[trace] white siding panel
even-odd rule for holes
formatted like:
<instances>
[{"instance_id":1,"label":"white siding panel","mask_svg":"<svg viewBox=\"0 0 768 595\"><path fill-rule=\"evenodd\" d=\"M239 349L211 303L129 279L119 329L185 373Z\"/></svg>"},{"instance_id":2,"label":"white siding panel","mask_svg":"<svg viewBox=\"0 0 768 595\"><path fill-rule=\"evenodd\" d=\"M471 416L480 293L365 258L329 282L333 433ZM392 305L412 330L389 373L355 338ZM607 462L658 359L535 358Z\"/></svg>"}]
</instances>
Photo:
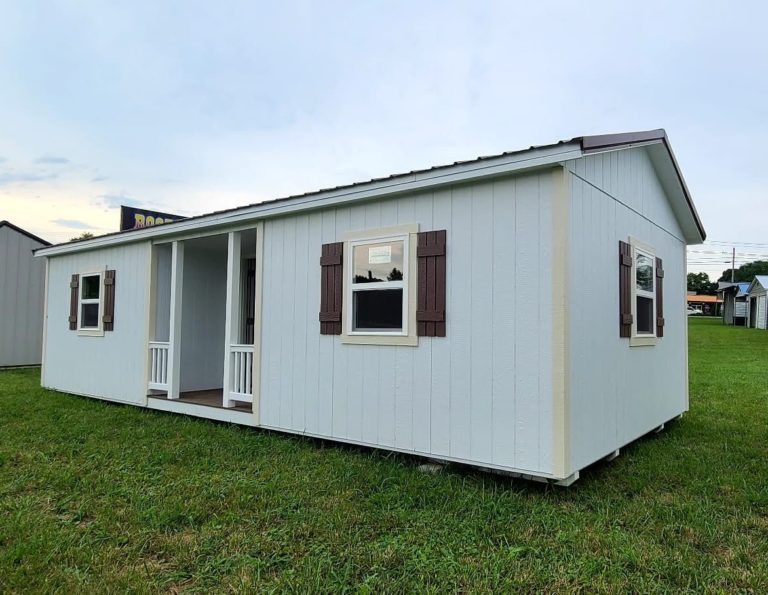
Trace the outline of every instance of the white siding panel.
<instances>
[{"instance_id":1,"label":"white siding panel","mask_svg":"<svg viewBox=\"0 0 768 595\"><path fill-rule=\"evenodd\" d=\"M451 381L450 404L450 456L471 460L471 342L472 322L471 315L472 297L470 276L472 263L472 186L466 186L454 189L452 196L452 225L447 240L453 275L451 297L451 301L447 306L447 315L452 321L450 332L451 353L450 370ZM461 279L462 287L455 285L457 279Z\"/></svg>"},{"instance_id":2,"label":"white siding panel","mask_svg":"<svg viewBox=\"0 0 768 595\"><path fill-rule=\"evenodd\" d=\"M492 315L493 319L492 359L493 371L493 405L492 416L493 460L499 464L513 466L515 459L515 373L516 369L515 342L509 339L515 336L515 322L517 309L516 258L517 243L515 205L515 178L496 183L494 190L493 221L493 267L492 276L494 287Z\"/></svg>"},{"instance_id":3,"label":"white siding panel","mask_svg":"<svg viewBox=\"0 0 768 595\"><path fill-rule=\"evenodd\" d=\"M542 473L551 472L551 367L549 363L551 341L549 321L551 302L550 280L546 271L551 265L551 249L544 244L551 241L551 173L542 173L453 188L265 221L264 334L263 338L262 417L264 425L386 447ZM318 335L320 244L342 240L345 231L375 228L417 222L422 230L446 229L448 241L447 276L447 338L421 338L417 347L342 344L339 337ZM284 399L293 399L290 420L275 414ZM285 379L302 373L307 381L297 381L288 388ZM295 319L297 311L306 312L307 324Z\"/></svg>"},{"instance_id":4,"label":"white siding panel","mask_svg":"<svg viewBox=\"0 0 768 595\"><path fill-rule=\"evenodd\" d=\"M451 190L443 190L434 193L432 203L432 225L424 223L425 229L448 230L447 242L446 279L446 302L447 306L446 321L446 338L432 341L422 341L418 347L421 352L423 344L428 344L432 349L430 387L430 448L428 452L438 456L450 456L451 382L451 353L453 334L453 293L454 283L453 253L459 248L459 244L453 236Z\"/></svg>"},{"instance_id":5,"label":"white siding panel","mask_svg":"<svg viewBox=\"0 0 768 595\"><path fill-rule=\"evenodd\" d=\"M571 171L570 236L570 359L571 461L573 468L581 468L599 459L687 409L686 381L685 248L680 230L643 148L592 156L568 164ZM653 347L629 347L629 340L619 338L618 317L618 241L627 241L630 236L653 246L664 263L665 336Z\"/></svg>"},{"instance_id":6,"label":"white siding panel","mask_svg":"<svg viewBox=\"0 0 768 595\"><path fill-rule=\"evenodd\" d=\"M493 428L492 417L493 393L492 389L493 371L493 331L494 325L493 312L494 298L493 267L495 260L505 258L507 251L497 254L494 250L493 224L494 188L492 184L473 186L471 231L472 235L471 256L471 266L466 272L473 289L470 293L471 333L470 345L471 363L470 375L471 379L471 411L470 415L471 429L470 457L474 460L492 460Z\"/></svg>"},{"instance_id":7,"label":"white siding panel","mask_svg":"<svg viewBox=\"0 0 768 595\"><path fill-rule=\"evenodd\" d=\"M6 226L0 228L0 366L29 365L41 363L44 290L45 262L43 258L34 258L32 251L44 245Z\"/></svg>"},{"instance_id":8,"label":"white siding panel","mask_svg":"<svg viewBox=\"0 0 768 595\"><path fill-rule=\"evenodd\" d=\"M538 278L542 271L542 265L549 268L550 262L540 262L538 258L542 231L538 201L528 197L538 197L539 181L538 176L525 176L517 179L515 232L516 238L516 250L515 285L518 298L516 310L514 342L515 340L515 462L518 467L532 470L537 469L539 454L539 414L541 403L539 392L539 380L540 350L551 343L551 337L540 337L537 301L542 300L546 303L551 303L551 291L540 296Z\"/></svg>"},{"instance_id":9,"label":"white siding panel","mask_svg":"<svg viewBox=\"0 0 768 595\"><path fill-rule=\"evenodd\" d=\"M63 391L141 404L146 396L145 376L144 372L147 360L148 291L147 286L150 246L147 242L118 246L107 249L70 254L50 258L49 271L46 365L45 386ZM79 336L76 331L70 331L68 325L71 274L101 270L116 269L114 331L105 333L103 337Z\"/></svg>"}]
</instances>

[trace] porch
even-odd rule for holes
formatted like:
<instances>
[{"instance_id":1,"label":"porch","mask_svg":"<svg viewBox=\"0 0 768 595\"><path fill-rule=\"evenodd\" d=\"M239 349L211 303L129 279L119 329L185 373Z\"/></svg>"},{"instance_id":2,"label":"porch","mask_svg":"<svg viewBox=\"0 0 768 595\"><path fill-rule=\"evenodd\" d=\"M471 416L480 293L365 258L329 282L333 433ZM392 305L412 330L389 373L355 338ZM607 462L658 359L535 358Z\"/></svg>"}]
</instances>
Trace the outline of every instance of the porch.
<instances>
[{"instance_id":1,"label":"porch","mask_svg":"<svg viewBox=\"0 0 768 595\"><path fill-rule=\"evenodd\" d=\"M256 289L260 274L261 228L259 224L252 228L164 242L153 245L150 293L150 338L147 348L147 393L149 405L167 410L180 410L207 408L227 409L240 414L258 413L258 404L253 396L258 389L259 358L258 327L260 316L259 293ZM212 411L205 417L219 418Z\"/></svg>"},{"instance_id":2,"label":"porch","mask_svg":"<svg viewBox=\"0 0 768 595\"><path fill-rule=\"evenodd\" d=\"M181 393L176 401L180 403L210 407L223 408L223 389L212 389L210 390L190 391ZM252 413L252 403L236 401L234 406L229 409L248 413ZM159 394L149 394L148 397L152 399L168 400L167 395Z\"/></svg>"}]
</instances>

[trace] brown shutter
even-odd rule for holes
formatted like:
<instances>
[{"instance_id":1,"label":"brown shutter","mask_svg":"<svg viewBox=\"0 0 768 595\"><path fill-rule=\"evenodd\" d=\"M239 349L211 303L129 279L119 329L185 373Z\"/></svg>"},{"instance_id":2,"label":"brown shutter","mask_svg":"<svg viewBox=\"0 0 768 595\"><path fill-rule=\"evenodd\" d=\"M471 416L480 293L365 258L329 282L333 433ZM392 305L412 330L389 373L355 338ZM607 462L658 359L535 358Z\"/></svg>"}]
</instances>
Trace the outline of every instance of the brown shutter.
<instances>
[{"instance_id":1,"label":"brown shutter","mask_svg":"<svg viewBox=\"0 0 768 595\"><path fill-rule=\"evenodd\" d=\"M323 244L320 261L321 269L321 303L319 317L321 334L328 335L339 335L342 331L342 309L343 281L342 277L343 269L343 242Z\"/></svg>"},{"instance_id":2,"label":"brown shutter","mask_svg":"<svg viewBox=\"0 0 768 595\"><path fill-rule=\"evenodd\" d=\"M665 323L663 305L663 283L664 275L663 262L661 258L656 258L656 310L656 333L657 337L663 337L664 333L664 327Z\"/></svg>"},{"instance_id":3,"label":"brown shutter","mask_svg":"<svg viewBox=\"0 0 768 595\"><path fill-rule=\"evenodd\" d=\"M418 289L417 312L417 336L446 337L446 230L439 231L422 232L418 234L417 254L418 266Z\"/></svg>"},{"instance_id":4,"label":"brown shutter","mask_svg":"<svg viewBox=\"0 0 768 595\"><path fill-rule=\"evenodd\" d=\"M631 299L632 291L632 247L627 243L619 240L619 288L620 326L620 338L631 338L633 320Z\"/></svg>"},{"instance_id":5,"label":"brown shutter","mask_svg":"<svg viewBox=\"0 0 768 595\"><path fill-rule=\"evenodd\" d=\"M70 288L70 312L68 320L69 322L69 330L76 330L77 328L79 285L79 275L74 273L71 277Z\"/></svg>"},{"instance_id":6,"label":"brown shutter","mask_svg":"<svg viewBox=\"0 0 768 595\"><path fill-rule=\"evenodd\" d=\"M114 331L114 317L115 295L115 270L106 270L104 277L104 304L103 325L104 331Z\"/></svg>"}]
</instances>

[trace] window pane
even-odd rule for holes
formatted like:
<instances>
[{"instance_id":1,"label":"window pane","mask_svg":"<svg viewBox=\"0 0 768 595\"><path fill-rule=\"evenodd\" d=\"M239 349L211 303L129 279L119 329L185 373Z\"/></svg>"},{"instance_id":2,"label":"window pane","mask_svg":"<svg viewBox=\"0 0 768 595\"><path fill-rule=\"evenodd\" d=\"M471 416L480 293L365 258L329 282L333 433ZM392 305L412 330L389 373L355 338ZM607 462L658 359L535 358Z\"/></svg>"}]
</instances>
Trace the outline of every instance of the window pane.
<instances>
[{"instance_id":1,"label":"window pane","mask_svg":"<svg viewBox=\"0 0 768 595\"><path fill-rule=\"evenodd\" d=\"M653 259L645 254L637 253L636 258L636 279L637 289L645 291L653 291Z\"/></svg>"},{"instance_id":2,"label":"window pane","mask_svg":"<svg viewBox=\"0 0 768 595\"><path fill-rule=\"evenodd\" d=\"M388 281L403 281L403 241L390 242L370 244L354 247L354 270L353 283L364 283Z\"/></svg>"},{"instance_id":3,"label":"window pane","mask_svg":"<svg viewBox=\"0 0 768 595\"><path fill-rule=\"evenodd\" d=\"M389 331L402 330L402 311L403 289L387 289L383 290L359 291L353 292L353 326L355 331L370 331L385 330Z\"/></svg>"},{"instance_id":4,"label":"window pane","mask_svg":"<svg viewBox=\"0 0 768 595\"><path fill-rule=\"evenodd\" d=\"M645 297L638 296L636 305L637 315L637 330L638 334L654 334L653 313L653 299Z\"/></svg>"},{"instance_id":5,"label":"window pane","mask_svg":"<svg viewBox=\"0 0 768 595\"><path fill-rule=\"evenodd\" d=\"M99 276L86 276L82 278L82 299L98 299L100 286L99 280Z\"/></svg>"},{"instance_id":6,"label":"window pane","mask_svg":"<svg viewBox=\"0 0 768 595\"><path fill-rule=\"evenodd\" d=\"M92 304L82 304L81 315L81 328L98 328L98 323L99 303L94 303Z\"/></svg>"}]
</instances>

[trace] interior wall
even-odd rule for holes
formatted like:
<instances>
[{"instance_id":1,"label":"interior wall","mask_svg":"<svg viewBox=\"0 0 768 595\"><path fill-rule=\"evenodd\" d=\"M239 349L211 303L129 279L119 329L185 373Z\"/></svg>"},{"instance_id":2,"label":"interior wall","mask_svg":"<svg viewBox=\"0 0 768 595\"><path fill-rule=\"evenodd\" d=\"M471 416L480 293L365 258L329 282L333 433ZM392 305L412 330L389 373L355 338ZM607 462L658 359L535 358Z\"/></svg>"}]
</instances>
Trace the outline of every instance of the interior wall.
<instances>
[{"instance_id":1,"label":"interior wall","mask_svg":"<svg viewBox=\"0 0 768 595\"><path fill-rule=\"evenodd\" d=\"M185 241L182 310L180 388L181 392L221 388L223 383L227 258L227 238L223 235Z\"/></svg>"}]
</instances>

